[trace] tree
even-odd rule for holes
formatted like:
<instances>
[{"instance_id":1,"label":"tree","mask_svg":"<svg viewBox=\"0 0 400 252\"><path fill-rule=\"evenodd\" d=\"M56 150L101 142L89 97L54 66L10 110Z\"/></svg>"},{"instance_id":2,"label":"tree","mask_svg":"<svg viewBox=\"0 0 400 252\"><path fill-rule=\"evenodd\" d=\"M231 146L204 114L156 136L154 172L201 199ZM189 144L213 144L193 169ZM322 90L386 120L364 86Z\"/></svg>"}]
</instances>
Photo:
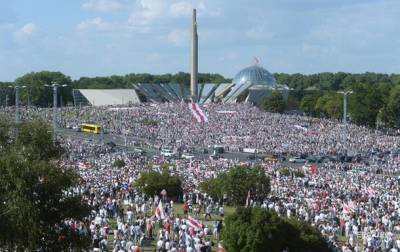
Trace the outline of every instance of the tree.
<instances>
[{"instance_id":1,"label":"tree","mask_svg":"<svg viewBox=\"0 0 400 252\"><path fill-rule=\"evenodd\" d=\"M285 110L286 106L286 103L281 93L276 91L273 91L270 96L266 97L263 104L264 110L267 111L277 113L281 113Z\"/></svg>"},{"instance_id":2,"label":"tree","mask_svg":"<svg viewBox=\"0 0 400 252\"><path fill-rule=\"evenodd\" d=\"M388 126L396 128L400 128L400 86L395 86L390 92L390 94L387 103L382 110L382 114L381 112L380 116L382 119L382 121L387 122Z\"/></svg>"},{"instance_id":3,"label":"tree","mask_svg":"<svg viewBox=\"0 0 400 252\"><path fill-rule=\"evenodd\" d=\"M259 167L237 166L230 170L225 174L221 174L216 178L212 178L207 180L200 185L201 189L208 194L220 198L224 193L228 197L228 201L234 205L244 205L247 197L248 191L250 191L252 199L258 201L263 201L270 191L270 182L269 177L267 177L263 168Z\"/></svg>"},{"instance_id":4,"label":"tree","mask_svg":"<svg viewBox=\"0 0 400 252\"><path fill-rule=\"evenodd\" d=\"M45 107L53 104L53 89L44 85L51 85L53 81L62 85L64 84L68 86L58 89L58 104L61 104L61 99L63 100L63 104L67 104L68 102L72 102L72 81L70 77L64 75L63 73L59 72L41 71L43 72L34 72L23 75L25 76L20 77L15 80L15 84L22 86L26 86L26 88L21 89L21 101L27 104L29 99L31 104L38 106Z\"/></svg>"},{"instance_id":5,"label":"tree","mask_svg":"<svg viewBox=\"0 0 400 252\"><path fill-rule=\"evenodd\" d=\"M222 236L227 251L248 252L261 252L265 251L280 252L285 250L290 251L330 251L321 234L315 229L305 223L292 219L287 220L279 217L275 212L260 208L238 208L235 213L227 216L225 220L225 227Z\"/></svg>"},{"instance_id":6,"label":"tree","mask_svg":"<svg viewBox=\"0 0 400 252\"><path fill-rule=\"evenodd\" d=\"M315 114L322 114L330 118L338 119L341 118L343 111L342 98L339 94L333 93L328 93L318 98L318 99L315 105Z\"/></svg>"},{"instance_id":7,"label":"tree","mask_svg":"<svg viewBox=\"0 0 400 252\"><path fill-rule=\"evenodd\" d=\"M200 184L200 190L207 193L210 196L214 199L221 201L223 200L223 198L225 191L224 191L226 179L226 174L222 174L215 178L214 178L206 180Z\"/></svg>"},{"instance_id":8,"label":"tree","mask_svg":"<svg viewBox=\"0 0 400 252\"><path fill-rule=\"evenodd\" d=\"M349 108L350 114L352 121L359 125L363 125L371 127L375 126L377 115L384 105L383 98L376 85L372 85L364 83L357 83L352 86L353 94L349 96Z\"/></svg>"},{"instance_id":9,"label":"tree","mask_svg":"<svg viewBox=\"0 0 400 252\"><path fill-rule=\"evenodd\" d=\"M25 123L21 125L17 140L14 131L15 125L1 120L0 145L0 203L0 250L35 251L40 248L46 251L65 251L69 249L83 250L88 248L90 244L90 238L88 234L84 235L80 234L70 226L65 225L65 220L71 220L82 221L90 212L89 207L77 196L66 196L65 192L78 183L78 175L71 170L61 167L57 161L62 153L59 146L55 145L49 132L50 128L46 124L37 122L31 123Z\"/></svg>"},{"instance_id":10,"label":"tree","mask_svg":"<svg viewBox=\"0 0 400 252\"><path fill-rule=\"evenodd\" d=\"M119 159L118 159L114 161L113 166L119 168L121 168L125 166L126 165L124 161L125 160Z\"/></svg>"},{"instance_id":11,"label":"tree","mask_svg":"<svg viewBox=\"0 0 400 252\"><path fill-rule=\"evenodd\" d=\"M315 107L318 99L318 96L316 95L306 95L306 97L305 95L301 101L300 106L300 107L306 114L311 115L316 115L315 111Z\"/></svg>"},{"instance_id":12,"label":"tree","mask_svg":"<svg viewBox=\"0 0 400 252\"><path fill-rule=\"evenodd\" d=\"M326 103L325 102L324 110L326 114L327 114L329 118L338 119L339 119L342 117L343 111L343 107L342 103L343 99L339 94L333 94L329 96L327 97L329 97Z\"/></svg>"},{"instance_id":13,"label":"tree","mask_svg":"<svg viewBox=\"0 0 400 252\"><path fill-rule=\"evenodd\" d=\"M145 193L146 195L151 197L155 195L159 195L162 190L165 189L170 197L174 197L176 198L182 195L182 184L181 180L178 176L174 176L169 173L168 169L164 169L160 172L149 169L149 170L141 173L138 179L134 182L134 186L141 192Z\"/></svg>"}]
</instances>

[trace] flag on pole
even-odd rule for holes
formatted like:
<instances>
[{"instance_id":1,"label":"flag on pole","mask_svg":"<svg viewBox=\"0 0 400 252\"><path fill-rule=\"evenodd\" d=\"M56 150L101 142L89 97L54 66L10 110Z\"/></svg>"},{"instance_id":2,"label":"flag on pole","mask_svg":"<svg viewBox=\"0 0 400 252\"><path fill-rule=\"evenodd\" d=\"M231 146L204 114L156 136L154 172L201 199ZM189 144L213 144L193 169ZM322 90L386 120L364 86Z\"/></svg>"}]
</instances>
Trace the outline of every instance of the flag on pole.
<instances>
[{"instance_id":1,"label":"flag on pole","mask_svg":"<svg viewBox=\"0 0 400 252\"><path fill-rule=\"evenodd\" d=\"M247 209L250 205L250 199L251 201L250 196L251 198L250 194L250 190L249 189L246 200L246 205L245 206Z\"/></svg>"},{"instance_id":2,"label":"flag on pole","mask_svg":"<svg viewBox=\"0 0 400 252\"><path fill-rule=\"evenodd\" d=\"M162 201L160 200L158 205L155 211L155 216L156 214L157 219L161 220L165 218L164 207L163 209Z\"/></svg>"},{"instance_id":3,"label":"flag on pole","mask_svg":"<svg viewBox=\"0 0 400 252\"><path fill-rule=\"evenodd\" d=\"M202 123L208 122L208 118L207 117L204 113L200 107L198 103L192 102L190 104L189 102L189 107L192 113L197 121L197 122Z\"/></svg>"},{"instance_id":4,"label":"flag on pole","mask_svg":"<svg viewBox=\"0 0 400 252\"><path fill-rule=\"evenodd\" d=\"M189 215L187 222L188 225L196 229L202 229L203 227L203 225L196 219L190 216Z\"/></svg>"},{"instance_id":5,"label":"flag on pole","mask_svg":"<svg viewBox=\"0 0 400 252\"><path fill-rule=\"evenodd\" d=\"M254 56L254 62L256 65L259 64L259 61L258 57Z\"/></svg>"}]
</instances>

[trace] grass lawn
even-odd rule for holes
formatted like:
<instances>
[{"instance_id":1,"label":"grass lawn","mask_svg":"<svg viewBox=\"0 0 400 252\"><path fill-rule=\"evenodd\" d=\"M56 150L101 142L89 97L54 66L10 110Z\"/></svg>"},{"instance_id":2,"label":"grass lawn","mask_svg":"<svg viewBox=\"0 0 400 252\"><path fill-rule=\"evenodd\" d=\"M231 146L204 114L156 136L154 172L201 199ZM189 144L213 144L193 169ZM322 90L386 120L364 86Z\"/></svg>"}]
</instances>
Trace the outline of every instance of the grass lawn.
<instances>
[{"instance_id":1,"label":"grass lawn","mask_svg":"<svg viewBox=\"0 0 400 252\"><path fill-rule=\"evenodd\" d=\"M218 215L212 214L211 216L211 220L209 219L205 220L203 211L199 216L195 218L202 222L212 230L212 225L214 221L223 219ZM183 204L178 203L174 203L174 216L177 217L181 217L179 218L185 217L183 211ZM150 246L143 247L144 251L156 251L156 244L157 240L156 239L151 242ZM113 218L108 220L111 228L111 230L117 229L117 225L116 220L117 219ZM236 208L232 207L226 206L224 208L225 212L225 216L230 214L234 212ZM110 234L108 238L109 244L109 251L112 251L114 238L113 234ZM213 251L217 251L217 246L218 242L216 241L212 235L206 237L208 238L214 242L214 244ZM157 234L158 234L158 225L155 225L154 232L152 233Z\"/></svg>"}]
</instances>

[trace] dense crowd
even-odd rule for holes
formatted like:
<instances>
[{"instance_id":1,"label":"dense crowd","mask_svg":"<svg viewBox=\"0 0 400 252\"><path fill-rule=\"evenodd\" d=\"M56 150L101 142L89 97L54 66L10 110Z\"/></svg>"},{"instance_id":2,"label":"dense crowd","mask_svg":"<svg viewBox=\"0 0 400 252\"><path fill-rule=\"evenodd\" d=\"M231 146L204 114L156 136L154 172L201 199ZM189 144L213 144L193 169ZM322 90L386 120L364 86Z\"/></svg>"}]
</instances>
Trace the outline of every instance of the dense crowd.
<instances>
[{"instance_id":1,"label":"dense crowd","mask_svg":"<svg viewBox=\"0 0 400 252\"><path fill-rule=\"evenodd\" d=\"M399 148L399 137L386 135L381 132L358 126L352 124L344 125L338 122L295 115L283 115L263 112L259 108L246 104L205 104L203 109L209 120L204 124L196 123L187 105L183 103L163 103L159 104L143 104L126 107L115 107L111 106L99 107L70 107L62 108L57 118L59 127L78 127L82 123L94 123L102 126L107 133L114 134L124 134L130 139L143 139L149 144L154 144L158 146L181 147L222 145L233 152L245 148L256 148L265 153L288 153L294 155L305 153L316 155L339 154L353 154L370 155L375 152L386 153ZM21 108L21 114L23 118L37 118L52 121L52 109L34 108ZM14 113L14 107L8 107L2 111L10 114Z\"/></svg>"},{"instance_id":2,"label":"dense crowd","mask_svg":"<svg viewBox=\"0 0 400 252\"><path fill-rule=\"evenodd\" d=\"M192 147L223 145L227 151L240 151L244 148L255 148L266 154L306 155L358 155L363 159L354 159L350 162L332 161L317 164L317 171L309 172L308 167L304 167L305 177L288 176L281 174L282 168L288 163L261 160L260 164L271 178L271 194L262 202L254 203L273 210L285 217L295 216L317 227L337 251L400 251L400 214L399 189L400 179L398 175L400 168L399 151L400 137L388 135L382 132L350 124L345 126L339 122L294 115L285 115L266 113L247 104L208 104L203 107L209 122L205 124L196 123L186 104L165 104L138 105L124 108L118 107L97 107L63 108L57 120L60 127L78 128L82 122L92 122L100 125L111 135L126 135L130 144L140 141L151 146L167 146L174 149L188 150ZM63 164L79 171L82 181L78 187L71 189L71 193L79 193L94 208L88 229L93 236L93 248L106 251L111 247L116 251L139 251L155 239L157 251L209 251L223 228L223 223L207 221L193 225L187 214L180 216L174 212L174 202L156 195L150 198L137 192L132 185L140 173L150 165L156 170L167 161L171 172L183 178L184 197L180 200L192 216L218 215L223 216L224 208L222 202L217 202L198 191L198 185L206 179L227 171L234 166L240 164L240 160L222 159L187 159L150 157L127 151L116 151L112 146L73 137L59 137L66 151ZM24 108L21 112L22 118L52 120L52 111L48 109ZM123 160L126 165L122 168L113 167L114 160ZM164 217L159 219L155 213L161 204ZM12 115L14 108L3 108L2 112ZM291 167L292 172L299 167Z\"/></svg>"}]
</instances>

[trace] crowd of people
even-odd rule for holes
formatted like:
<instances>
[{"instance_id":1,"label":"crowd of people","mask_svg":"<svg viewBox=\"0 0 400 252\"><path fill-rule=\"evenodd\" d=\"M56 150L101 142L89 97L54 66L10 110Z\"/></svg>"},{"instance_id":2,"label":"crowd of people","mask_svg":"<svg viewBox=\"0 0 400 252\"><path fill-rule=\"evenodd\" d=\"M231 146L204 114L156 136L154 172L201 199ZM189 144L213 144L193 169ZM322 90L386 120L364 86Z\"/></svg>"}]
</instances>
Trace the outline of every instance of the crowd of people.
<instances>
[{"instance_id":1,"label":"crowd of people","mask_svg":"<svg viewBox=\"0 0 400 252\"><path fill-rule=\"evenodd\" d=\"M130 139L143 139L149 144L160 146L181 147L221 145L232 151L238 151L244 148L257 148L261 152L278 154L285 153L296 155L306 153L314 155L318 155L355 153L365 155L377 152L386 153L398 148L398 136L390 136L381 132L352 124L344 125L336 121L306 117L297 115L284 115L264 112L258 108L250 105L241 103L227 104L206 104L202 107L209 120L205 123L196 123L186 103L161 103L159 104L142 104L125 107L106 106L100 107L67 107L60 109L57 118L59 127L69 127L78 128L81 123L94 123L102 126L105 131L111 134L124 134ZM20 110L22 118L36 118L51 121L53 109L26 107ZM14 114L14 107L8 107L2 110L9 114Z\"/></svg>"},{"instance_id":2,"label":"crowd of people","mask_svg":"<svg viewBox=\"0 0 400 252\"><path fill-rule=\"evenodd\" d=\"M361 157L347 162L340 160L332 160L317 164L317 169L312 172L305 166L303 171L305 176L296 176L299 167L290 167L291 175L282 174L282 168L288 167L289 163L278 160L272 161L261 160L259 164L271 178L271 193L264 201L252 203L275 211L284 218L294 216L307 222L318 228L333 248L339 251L400 251L400 204L399 200L400 172L400 137L386 134L381 131L324 119L309 118L304 116L267 113L247 104L207 104L202 107L208 118L208 123L197 123L186 104L172 103L135 105L124 107L109 106L103 107L62 108L57 119L58 127L78 128L81 123L94 123L100 125L110 135L126 135L130 145L139 142L152 146L165 146L177 150L190 151L193 147L222 146L229 152L238 152L246 148L258 149L261 153L293 156L308 155L321 156L344 155ZM213 246L223 247L223 243L218 243L223 225L224 205L199 192L199 184L207 178L214 177L243 162L235 159L221 159L196 158L188 159L152 157L132 152L117 150L111 145L60 135L59 140L67 151L62 164L78 171L82 179L80 185L71 192L81 194L94 209L88 229L92 235L94 249L98 251L128 251L138 251L152 243L158 251L210 251ZM174 202L156 195L149 197L137 192L132 184L150 164L155 171L166 162L171 167L170 171L183 179L184 198L180 199L191 213L180 215L175 212ZM52 120L52 110L32 107L21 109L22 119L35 119ZM0 111L11 116L15 111L11 106ZM125 165L121 169L113 165L116 160L123 160ZM163 218L157 217L157 210L162 205ZM221 221L204 220L212 214ZM246 165L254 165L247 160Z\"/></svg>"}]
</instances>

